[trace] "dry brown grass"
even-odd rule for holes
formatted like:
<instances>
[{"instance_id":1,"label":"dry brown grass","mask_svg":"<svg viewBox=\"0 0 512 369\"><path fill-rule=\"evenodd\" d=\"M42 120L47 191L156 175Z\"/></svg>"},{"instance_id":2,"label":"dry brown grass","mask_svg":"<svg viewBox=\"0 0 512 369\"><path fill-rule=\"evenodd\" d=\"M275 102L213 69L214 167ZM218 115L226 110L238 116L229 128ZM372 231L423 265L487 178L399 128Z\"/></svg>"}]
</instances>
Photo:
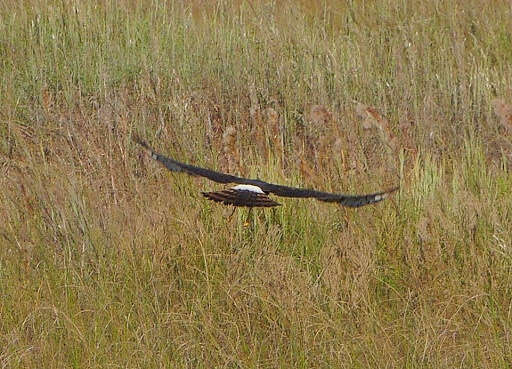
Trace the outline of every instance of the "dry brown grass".
<instances>
[{"instance_id":1,"label":"dry brown grass","mask_svg":"<svg viewBox=\"0 0 512 369\"><path fill-rule=\"evenodd\" d=\"M509 368L512 364L512 253L511 248L512 210L511 143L508 129L512 79L511 12L508 2L453 1L297 2L153 2L142 7L138 2L8 1L0 7L0 367L106 367L403 368ZM137 131L162 152L185 161L282 183L353 193L371 191L401 183L400 193L388 202L354 211L311 201L284 199L280 209L256 212L248 228L244 211L227 220L228 209L203 200L199 191L216 187L204 180L171 174L147 159L130 140Z\"/></svg>"}]
</instances>

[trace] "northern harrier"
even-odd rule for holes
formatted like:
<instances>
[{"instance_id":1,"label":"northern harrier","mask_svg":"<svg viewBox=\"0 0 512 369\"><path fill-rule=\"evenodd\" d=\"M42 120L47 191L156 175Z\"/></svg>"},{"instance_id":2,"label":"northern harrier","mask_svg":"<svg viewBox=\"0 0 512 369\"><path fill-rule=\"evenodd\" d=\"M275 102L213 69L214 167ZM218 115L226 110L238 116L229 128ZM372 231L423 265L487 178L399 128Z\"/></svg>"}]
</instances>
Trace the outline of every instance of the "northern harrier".
<instances>
[{"instance_id":1,"label":"northern harrier","mask_svg":"<svg viewBox=\"0 0 512 369\"><path fill-rule=\"evenodd\" d=\"M135 135L134 141L143 147L150 155L154 159L159 162L172 172L184 172L190 175L204 177L215 182L225 184L232 183L237 185L228 189L214 192L201 192L208 199L228 205L251 207L270 207L279 206L280 204L270 198L267 194L273 194L277 196L293 198L314 198L321 201L337 203L343 206L350 207L359 207L379 202L385 199L390 194L396 191L398 187L377 193L361 195L352 195L323 192L311 189L304 189L268 183L258 179L252 179L244 178L211 170L180 162L168 157L162 155L156 152L141 139Z\"/></svg>"}]
</instances>

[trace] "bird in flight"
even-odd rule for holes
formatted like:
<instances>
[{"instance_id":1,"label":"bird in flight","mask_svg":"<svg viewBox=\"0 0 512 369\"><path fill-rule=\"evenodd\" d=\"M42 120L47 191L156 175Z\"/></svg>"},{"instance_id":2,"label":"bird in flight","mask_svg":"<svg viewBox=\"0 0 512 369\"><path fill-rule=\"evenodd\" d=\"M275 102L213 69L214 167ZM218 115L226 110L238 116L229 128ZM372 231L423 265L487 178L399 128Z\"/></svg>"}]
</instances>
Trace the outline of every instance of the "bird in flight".
<instances>
[{"instance_id":1,"label":"bird in flight","mask_svg":"<svg viewBox=\"0 0 512 369\"><path fill-rule=\"evenodd\" d=\"M314 198L324 202L337 203L343 206L355 208L379 202L383 200L398 189L398 186L378 193L359 195L351 195L318 191L313 189L306 189L274 184L255 179L243 178L180 162L171 158L155 152L151 147L138 136L134 136L133 139L136 143L143 147L148 154L155 160L159 162L169 170L173 172L183 172L195 176L200 176L215 182L225 184L236 184L236 186L221 191L207 192L202 192L203 196L210 200L237 207L273 207L281 205L269 197L269 194L283 197L294 198Z\"/></svg>"}]
</instances>

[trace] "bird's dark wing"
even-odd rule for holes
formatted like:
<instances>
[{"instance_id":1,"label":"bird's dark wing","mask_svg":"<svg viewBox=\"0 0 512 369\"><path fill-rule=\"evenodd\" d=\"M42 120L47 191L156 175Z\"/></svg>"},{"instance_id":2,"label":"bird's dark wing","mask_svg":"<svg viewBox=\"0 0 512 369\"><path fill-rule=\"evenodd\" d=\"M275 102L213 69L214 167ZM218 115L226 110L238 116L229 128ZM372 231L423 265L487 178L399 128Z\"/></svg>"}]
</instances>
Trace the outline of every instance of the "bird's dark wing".
<instances>
[{"instance_id":1,"label":"bird's dark wing","mask_svg":"<svg viewBox=\"0 0 512 369\"><path fill-rule=\"evenodd\" d=\"M272 184L264 182L257 184L264 192L272 193L278 196L297 198L313 198L325 202L334 202L349 207L358 207L375 203L382 201L392 193L396 191L400 187L395 187L391 189L384 191L371 194L359 195L352 195L342 194L323 192L315 190L298 188Z\"/></svg>"},{"instance_id":2,"label":"bird's dark wing","mask_svg":"<svg viewBox=\"0 0 512 369\"><path fill-rule=\"evenodd\" d=\"M168 157L162 155L156 152L141 139L137 136L134 136L134 141L143 147L150 155L154 159L162 164L171 171L176 172L184 172L191 175L204 177L218 183L225 183L252 184L253 180L243 178L203 168L180 162Z\"/></svg>"},{"instance_id":3,"label":"bird's dark wing","mask_svg":"<svg viewBox=\"0 0 512 369\"><path fill-rule=\"evenodd\" d=\"M274 184L269 183L256 179L243 178L180 162L155 152L142 140L138 136L134 136L134 141L146 149L153 159L158 161L171 171L176 172L184 172L191 175L200 176L207 178L215 182L224 183L248 184L260 187L266 193L271 193L281 197L298 198L313 198L325 202L334 202L347 207L358 207L375 203L382 201L390 194L396 191L398 187L393 188L389 190L371 194L359 195L352 195L323 192L311 189L305 189Z\"/></svg>"}]
</instances>

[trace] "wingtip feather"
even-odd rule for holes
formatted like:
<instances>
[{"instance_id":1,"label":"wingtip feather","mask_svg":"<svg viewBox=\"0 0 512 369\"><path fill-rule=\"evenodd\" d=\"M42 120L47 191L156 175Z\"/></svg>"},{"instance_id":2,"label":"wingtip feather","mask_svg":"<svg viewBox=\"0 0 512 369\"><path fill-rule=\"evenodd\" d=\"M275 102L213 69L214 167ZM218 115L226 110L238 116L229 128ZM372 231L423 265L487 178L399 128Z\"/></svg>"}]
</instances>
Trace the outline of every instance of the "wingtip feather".
<instances>
[{"instance_id":1,"label":"wingtip feather","mask_svg":"<svg viewBox=\"0 0 512 369\"><path fill-rule=\"evenodd\" d=\"M388 193L392 193L398 191L400 188L400 186L396 186L392 188L387 191Z\"/></svg>"},{"instance_id":2,"label":"wingtip feather","mask_svg":"<svg viewBox=\"0 0 512 369\"><path fill-rule=\"evenodd\" d=\"M383 197L385 198L389 196L391 194L399 190L400 186L396 186L394 187L384 191L383 192L381 195L385 196Z\"/></svg>"},{"instance_id":3,"label":"wingtip feather","mask_svg":"<svg viewBox=\"0 0 512 369\"><path fill-rule=\"evenodd\" d=\"M132 137L132 139L134 142L142 147L150 157L156 160L157 160L157 154L153 150L138 134L134 134Z\"/></svg>"},{"instance_id":4,"label":"wingtip feather","mask_svg":"<svg viewBox=\"0 0 512 369\"><path fill-rule=\"evenodd\" d=\"M133 134L135 135L132 135L132 140L136 143L140 145L146 149L151 151L151 149L147 143L137 134Z\"/></svg>"},{"instance_id":5,"label":"wingtip feather","mask_svg":"<svg viewBox=\"0 0 512 369\"><path fill-rule=\"evenodd\" d=\"M379 202L389 197L389 195L390 195L395 192L399 189L399 185L395 187L391 188L380 193L376 194L375 198L375 202Z\"/></svg>"}]
</instances>

